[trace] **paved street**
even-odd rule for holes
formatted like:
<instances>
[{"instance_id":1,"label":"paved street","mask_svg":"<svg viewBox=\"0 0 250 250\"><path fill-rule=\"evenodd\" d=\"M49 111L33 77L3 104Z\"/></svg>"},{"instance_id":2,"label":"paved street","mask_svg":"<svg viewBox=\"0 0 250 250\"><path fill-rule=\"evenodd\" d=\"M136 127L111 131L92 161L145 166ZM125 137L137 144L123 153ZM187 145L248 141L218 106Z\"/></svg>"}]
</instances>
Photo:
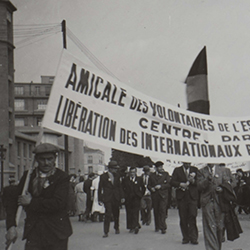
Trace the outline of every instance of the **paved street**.
<instances>
[{"instance_id":1,"label":"paved street","mask_svg":"<svg viewBox=\"0 0 250 250\"><path fill-rule=\"evenodd\" d=\"M167 220L168 229L167 234L163 235L160 233L155 233L153 223L149 226L143 226L138 235L128 233L126 229L125 216L125 210L121 208L120 225L120 235L114 235L113 224L111 222L111 229L108 238L102 238L103 232L103 224L98 222L92 223L94 222L78 222L78 216L71 217L72 224L74 232L69 241L69 250L94 250L99 249L106 250L104 249L113 250L159 250L163 249L172 250L191 250L195 249L200 250L205 250L203 238L201 212L199 209L198 221L199 237L199 245L182 245L181 242L182 239L179 227L178 209L169 209L169 216ZM223 244L223 250L250 250L250 215L239 215L240 222L244 232L241 237L233 242L227 241ZM23 218L19 228L19 238L12 248L12 250L22 250L24 245L24 241L21 241ZM5 225L4 221L0 221L0 250L4 249L4 245Z\"/></svg>"}]
</instances>

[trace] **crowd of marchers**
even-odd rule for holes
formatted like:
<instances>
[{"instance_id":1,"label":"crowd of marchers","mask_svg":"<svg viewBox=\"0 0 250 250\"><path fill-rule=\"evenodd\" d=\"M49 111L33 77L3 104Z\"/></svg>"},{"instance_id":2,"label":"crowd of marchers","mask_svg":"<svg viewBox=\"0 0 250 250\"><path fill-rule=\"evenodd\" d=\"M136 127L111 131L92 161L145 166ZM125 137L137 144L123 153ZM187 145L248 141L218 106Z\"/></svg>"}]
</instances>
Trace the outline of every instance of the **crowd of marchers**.
<instances>
[{"instance_id":1,"label":"crowd of marchers","mask_svg":"<svg viewBox=\"0 0 250 250\"><path fill-rule=\"evenodd\" d=\"M10 181L11 186L4 189L3 198L6 214L6 247L14 243L17 237L17 226L16 215L18 206L22 206L26 212L26 216L23 239L26 239L25 250L36 249L66 250L68 246L68 239L72 233L72 229L69 217L79 215L79 222L96 221L103 222L103 238L108 238L110 229L110 222L114 223L115 234L120 234L119 220L121 207L125 206L126 216L126 228L130 233L137 234L146 226L150 225L152 219L156 233L167 234L167 211L172 206L178 208L181 233L182 235L182 244L199 244L197 224L196 220L198 209L202 210L202 219L205 248L219 250L226 237L232 241L240 237L242 230L236 213L250 213L249 205L250 178L239 168L234 176L224 164L209 164L199 169L188 162L184 162L181 166L175 168L171 176L164 169L164 163L160 161L155 162L153 167L143 166L143 174L138 176L136 167L130 167L122 174L116 161L110 161L108 165L107 170L89 174L87 178L67 174L56 167L56 159L59 149L51 144L45 143L36 147L34 151L37 165L29 174L28 188L25 193L22 192L28 175L26 171L17 186L13 186L13 180Z\"/></svg>"},{"instance_id":2,"label":"crowd of marchers","mask_svg":"<svg viewBox=\"0 0 250 250\"><path fill-rule=\"evenodd\" d=\"M228 240L233 240L239 237L242 232L235 210L248 214L250 202L249 198L250 190L250 177L240 169L237 169L236 174L232 174L229 168L226 168L225 164L208 164L204 167L199 169L187 162L183 162L181 166L175 168L171 176L164 169L164 163L159 161L154 164L154 168L149 166L143 166L143 175L137 176L137 167L129 167L125 174L120 174L118 164L114 161L109 161L108 170L104 173L98 173L98 175L90 174L88 179L82 185L81 192L86 192L86 209L79 214L79 205L77 205L79 217L79 221L99 221L104 221L104 232L103 237L107 238L109 234L110 222L114 221L115 234L119 234L119 214L121 206L124 205L126 212L126 228L131 233L138 234L143 225L151 225L152 209L153 215L155 232L167 233L167 225L166 220L169 207L177 207L179 212L180 224L180 228L182 235L182 244L189 244L198 245L198 232L196 220L198 208L201 208L202 212L204 238L206 249L221 249L226 236Z\"/></svg>"}]
</instances>

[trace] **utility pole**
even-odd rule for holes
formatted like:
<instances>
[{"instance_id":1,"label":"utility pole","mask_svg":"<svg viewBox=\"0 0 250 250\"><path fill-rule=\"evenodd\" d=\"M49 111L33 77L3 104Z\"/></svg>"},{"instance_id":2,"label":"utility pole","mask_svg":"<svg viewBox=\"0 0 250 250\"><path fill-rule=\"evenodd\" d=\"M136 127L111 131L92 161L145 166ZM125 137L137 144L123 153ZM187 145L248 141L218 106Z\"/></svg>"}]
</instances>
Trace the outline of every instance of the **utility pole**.
<instances>
[{"instance_id":1,"label":"utility pole","mask_svg":"<svg viewBox=\"0 0 250 250\"><path fill-rule=\"evenodd\" d=\"M69 158L68 141L68 135L64 135L64 142L65 158L65 172L68 173L69 173ZM62 29L61 29L63 37L63 48L66 49L67 49L66 31L66 22L64 19L61 24L62 25Z\"/></svg>"}]
</instances>

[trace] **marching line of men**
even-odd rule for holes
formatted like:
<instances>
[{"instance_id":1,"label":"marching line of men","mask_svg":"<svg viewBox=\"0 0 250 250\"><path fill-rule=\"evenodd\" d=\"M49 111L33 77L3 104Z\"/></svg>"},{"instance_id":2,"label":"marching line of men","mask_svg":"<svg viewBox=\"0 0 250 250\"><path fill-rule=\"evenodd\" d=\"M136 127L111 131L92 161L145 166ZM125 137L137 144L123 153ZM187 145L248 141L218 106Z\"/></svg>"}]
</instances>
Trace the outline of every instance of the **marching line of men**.
<instances>
[{"instance_id":1,"label":"marching line of men","mask_svg":"<svg viewBox=\"0 0 250 250\"><path fill-rule=\"evenodd\" d=\"M158 160L155 164L155 172L151 173L148 165L143 168L144 174L138 177L136 167L131 167L126 177L122 178L118 173L119 167L116 161L110 161L108 165L108 171L100 175L98 190L96 194L99 205L105 207L105 212L103 228L104 233L103 237L107 239L109 232L111 219L113 215L115 233L120 234L119 224L120 206L125 203L127 227L130 233L138 234L141 227L138 219L141 210L142 224L149 225L151 221L151 209L153 209L155 231L165 234L167 229L166 222L170 191L173 186L176 190L176 196L180 220L180 227L182 235L182 244L198 244L198 233L196 221L199 199L202 210L202 216L204 239L206 249L220 250L226 230L228 240L233 240L239 237L242 230L234 210L237 199L233 189L236 185L235 180L230 171L224 164L217 165L209 164L199 170L188 162L174 169L172 177L163 168L164 163ZM27 193L21 194L28 171L25 173L16 189L15 193L6 202L6 226L7 230L6 237L6 247L17 240L17 231L16 212L19 204L25 208L26 216L23 240L26 239L25 250L60 250L68 248L68 238L73 233L69 218L66 193L69 189L69 176L64 172L56 167L56 159L59 149L52 144L44 143L36 147L34 151L37 166L31 173Z\"/></svg>"},{"instance_id":2,"label":"marching line of men","mask_svg":"<svg viewBox=\"0 0 250 250\"><path fill-rule=\"evenodd\" d=\"M158 160L155 164L155 172L150 174L150 169L147 165L143 168L144 174L140 177L136 175L137 171L135 167L131 167L127 176L120 181L117 172L119 168L116 161L110 161L108 168L108 172L100 177L99 192L99 202L105 206L104 232L103 238L108 237L110 221L110 215L113 211L115 218L115 223L114 228L116 234L120 233L119 228L119 205L125 203L127 228L130 233L138 234L139 230L141 226L139 222L139 212L141 211L142 224L150 225L151 219L151 207L153 209L155 232L166 233L167 227L166 222L170 191L173 186L176 190L177 207L179 211L180 225L182 236L182 244L189 244L198 245L198 231L196 219L198 212L198 208L202 208L202 218L205 248L208 250L212 249L216 250L220 250L225 237L225 230L227 233L227 239L232 241L238 238L242 231L240 224L234 210L237 199L233 189L236 185L236 180L232 175L230 169L226 168L224 164L215 165L209 164L199 170L185 161L182 166L175 168L171 178L163 167L164 163Z\"/></svg>"}]
</instances>

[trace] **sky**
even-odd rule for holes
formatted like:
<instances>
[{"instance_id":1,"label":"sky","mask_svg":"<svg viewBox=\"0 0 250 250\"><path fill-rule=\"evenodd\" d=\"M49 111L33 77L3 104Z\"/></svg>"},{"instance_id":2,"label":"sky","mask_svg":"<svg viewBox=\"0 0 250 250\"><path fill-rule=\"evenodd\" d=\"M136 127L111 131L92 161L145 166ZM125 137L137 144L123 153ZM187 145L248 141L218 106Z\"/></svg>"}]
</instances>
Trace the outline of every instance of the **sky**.
<instances>
[{"instance_id":1,"label":"sky","mask_svg":"<svg viewBox=\"0 0 250 250\"><path fill-rule=\"evenodd\" d=\"M99 0L46 0L42 1L18 0L11 0L18 10L14 14L14 30L19 31L24 27L45 27L50 24L58 24L57 33L48 37L25 37L26 32L21 36L14 36L14 50L15 82L41 82L40 75L55 75L63 45L60 24L62 20L66 20L66 26L97 59L117 78L124 83L147 95L173 105L180 104L181 108L186 108L185 79L194 60L203 47L207 47L208 80L210 107L210 114L216 116L234 116L241 117L250 116L250 80L250 0L219 0L185 0L181 1L169 0L107 0L103 1ZM85 63L93 66L93 62L67 36L67 49Z\"/></svg>"}]
</instances>

